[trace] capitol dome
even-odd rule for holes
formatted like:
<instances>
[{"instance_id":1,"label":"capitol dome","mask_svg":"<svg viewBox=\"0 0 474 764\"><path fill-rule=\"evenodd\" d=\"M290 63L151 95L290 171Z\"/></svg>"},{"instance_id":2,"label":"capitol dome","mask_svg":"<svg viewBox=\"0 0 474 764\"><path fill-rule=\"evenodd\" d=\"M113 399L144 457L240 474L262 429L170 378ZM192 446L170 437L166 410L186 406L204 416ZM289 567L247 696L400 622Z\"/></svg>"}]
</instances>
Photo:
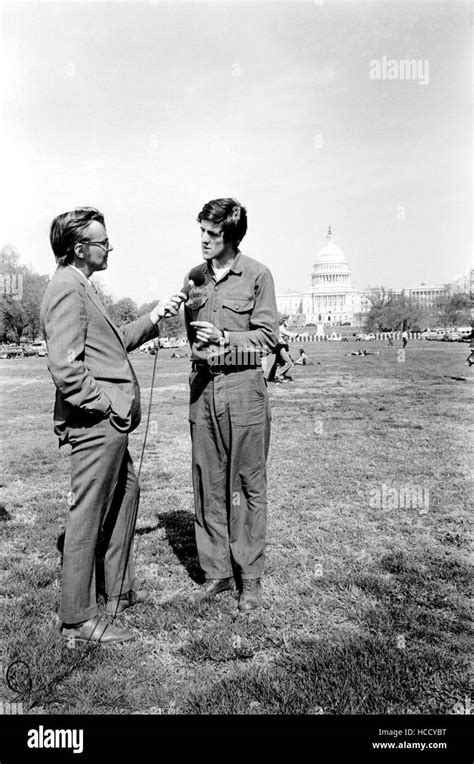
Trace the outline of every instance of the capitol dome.
<instances>
[{"instance_id":1,"label":"capitol dome","mask_svg":"<svg viewBox=\"0 0 474 764\"><path fill-rule=\"evenodd\" d=\"M349 291L351 287L350 273L346 259L341 249L334 244L331 226L329 226L326 245L319 250L314 266L312 276L312 288L316 291L338 290Z\"/></svg>"},{"instance_id":2,"label":"capitol dome","mask_svg":"<svg viewBox=\"0 0 474 764\"><path fill-rule=\"evenodd\" d=\"M327 237L327 244L319 250L315 264L315 268L318 264L331 262L335 264L342 263L347 265L347 262L341 249L334 244L332 231L331 230L331 226L329 226Z\"/></svg>"},{"instance_id":3,"label":"capitol dome","mask_svg":"<svg viewBox=\"0 0 474 764\"><path fill-rule=\"evenodd\" d=\"M322 326L333 327L343 324L351 324L354 312L353 293L351 282L351 275L347 261L341 249L335 245L331 228L329 225L326 243L319 251L315 260L311 277L311 290L306 292L287 295L277 296L279 310L283 313L288 313L296 319L301 320L299 325L316 324Z\"/></svg>"}]
</instances>

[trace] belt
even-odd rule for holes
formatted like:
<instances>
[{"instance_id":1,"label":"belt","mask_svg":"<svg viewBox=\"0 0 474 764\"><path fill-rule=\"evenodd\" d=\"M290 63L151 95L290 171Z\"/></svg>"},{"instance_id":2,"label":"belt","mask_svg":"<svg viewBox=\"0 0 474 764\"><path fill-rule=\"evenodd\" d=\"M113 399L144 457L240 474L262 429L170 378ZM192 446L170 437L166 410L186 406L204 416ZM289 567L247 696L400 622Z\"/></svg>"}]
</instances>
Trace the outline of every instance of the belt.
<instances>
[{"instance_id":1,"label":"belt","mask_svg":"<svg viewBox=\"0 0 474 764\"><path fill-rule=\"evenodd\" d=\"M192 361L192 371L195 371L215 375L222 373L230 373L252 369L261 369L261 364L229 365L228 364L224 365L212 364L211 366L208 362Z\"/></svg>"}]
</instances>

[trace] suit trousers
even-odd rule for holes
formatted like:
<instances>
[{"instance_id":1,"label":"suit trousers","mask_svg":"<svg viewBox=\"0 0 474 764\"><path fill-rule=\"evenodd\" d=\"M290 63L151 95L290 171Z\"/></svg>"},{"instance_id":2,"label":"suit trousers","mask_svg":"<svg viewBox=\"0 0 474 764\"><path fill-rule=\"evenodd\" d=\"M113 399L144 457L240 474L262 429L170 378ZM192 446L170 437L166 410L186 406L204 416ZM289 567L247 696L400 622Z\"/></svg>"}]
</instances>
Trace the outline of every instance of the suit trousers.
<instances>
[{"instance_id":1,"label":"suit trousers","mask_svg":"<svg viewBox=\"0 0 474 764\"><path fill-rule=\"evenodd\" d=\"M102 555L105 595L110 598L124 594L135 588L135 578L132 543L139 498L139 486L128 449L128 434L117 431L106 418L90 426L70 428L68 439L71 445L71 499L64 542L60 617L63 623L72 624L80 623L94 616L98 611L98 569Z\"/></svg>"},{"instance_id":2,"label":"suit trousers","mask_svg":"<svg viewBox=\"0 0 474 764\"><path fill-rule=\"evenodd\" d=\"M195 522L196 542L200 565L207 579L219 579L233 576L236 571L242 579L261 578L264 568L267 510L267 489L266 466L270 436L270 408L262 368L214 375L207 373L192 372L190 380L191 394L190 414L192 446L192 466L195 508Z\"/></svg>"}]
</instances>

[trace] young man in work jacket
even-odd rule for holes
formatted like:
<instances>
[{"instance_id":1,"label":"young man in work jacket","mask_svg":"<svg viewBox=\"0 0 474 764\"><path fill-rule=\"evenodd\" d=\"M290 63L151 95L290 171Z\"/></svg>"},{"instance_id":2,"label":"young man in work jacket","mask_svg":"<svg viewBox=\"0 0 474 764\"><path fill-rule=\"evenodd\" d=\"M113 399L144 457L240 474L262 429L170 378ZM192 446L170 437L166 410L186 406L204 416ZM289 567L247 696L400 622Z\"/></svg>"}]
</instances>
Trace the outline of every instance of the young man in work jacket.
<instances>
[{"instance_id":1,"label":"young man in work jacket","mask_svg":"<svg viewBox=\"0 0 474 764\"><path fill-rule=\"evenodd\" d=\"M190 377L190 412L196 540L200 564L206 576L205 597L235 588L235 577L240 588L239 611L248 612L260 607L262 599L261 580L264 568L267 505L266 488L266 465L270 433L270 406L260 360L274 347L278 337L278 316L272 275L264 265L242 254L238 247L247 230L247 210L233 198L212 200L204 206L197 219L200 223L204 284L191 290L185 309L186 328L192 351L192 369Z\"/></svg>"}]
</instances>

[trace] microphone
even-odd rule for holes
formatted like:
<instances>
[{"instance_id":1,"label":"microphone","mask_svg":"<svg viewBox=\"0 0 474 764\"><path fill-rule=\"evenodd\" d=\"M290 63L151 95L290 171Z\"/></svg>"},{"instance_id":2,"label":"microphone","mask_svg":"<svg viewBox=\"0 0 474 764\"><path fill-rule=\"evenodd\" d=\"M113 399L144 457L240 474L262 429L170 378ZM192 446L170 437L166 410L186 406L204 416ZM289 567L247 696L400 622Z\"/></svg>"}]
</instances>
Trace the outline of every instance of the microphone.
<instances>
[{"instance_id":1,"label":"microphone","mask_svg":"<svg viewBox=\"0 0 474 764\"><path fill-rule=\"evenodd\" d=\"M204 284L205 280L204 273L201 266L197 266L192 268L188 275L188 283L184 285L181 291L183 292L188 296L191 289L195 286L199 287Z\"/></svg>"},{"instance_id":2,"label":"microphone","mask_svg":"<svg viewBox=\"0 0 474 764\"><path fill-rule=\"evenodd\" d=\"M194 286L198 287L204 284L205 280L205 276L201 266L197 266L192 268L188 275L188 279L180 291L185 294L187 299L191 290ZM165 311L165 317L169 317L171 314L167 311ZM184 299L181 300L184 302Z\"/></svg>"}]
</instances>

